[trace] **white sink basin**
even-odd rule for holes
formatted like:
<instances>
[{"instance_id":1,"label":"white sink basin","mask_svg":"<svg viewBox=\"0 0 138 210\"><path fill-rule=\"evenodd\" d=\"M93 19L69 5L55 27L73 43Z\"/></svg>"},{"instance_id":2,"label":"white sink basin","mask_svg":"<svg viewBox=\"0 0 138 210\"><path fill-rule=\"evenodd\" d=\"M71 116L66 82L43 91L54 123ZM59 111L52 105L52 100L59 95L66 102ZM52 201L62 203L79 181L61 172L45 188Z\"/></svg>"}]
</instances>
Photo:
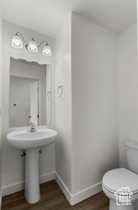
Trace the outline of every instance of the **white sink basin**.
<instances>
[{"instance_id":1,"label":"white sink basin","mask_svg":"<svg viewBox=\"0 0 138 210\"><path fill-rule=\"evenodd\" d=\"M10 145L11 145L18 149L25 149L36 148L40 147L45 146L53 142L55 137L57 134L58 133L54 130L45 128L40 128L35 132L31 132L26 130L28 129L22 130L18 130L11 132L7 135L7 139Z\"/></svg>"},{"instance_id":2,"label":"white sink basin","mask_svg":"<svg viewBox=\"0 0 138 210\"><path fill-rule=\"evenodd\" d=\"M36 132L32 132L28 131L28 128L19 128L7 134L7 139L10 145L18 149L25 150L25 196L28 203L32 204L37 203L40 199L40 188L39 179L40 181L39 172L39 161L40 161L39 157L40 153L39 152L40 148L48 145L53 142L57 134L57 132L56 131L51 129L38 127L38 129Z\"/></svg>"}]
</instances>

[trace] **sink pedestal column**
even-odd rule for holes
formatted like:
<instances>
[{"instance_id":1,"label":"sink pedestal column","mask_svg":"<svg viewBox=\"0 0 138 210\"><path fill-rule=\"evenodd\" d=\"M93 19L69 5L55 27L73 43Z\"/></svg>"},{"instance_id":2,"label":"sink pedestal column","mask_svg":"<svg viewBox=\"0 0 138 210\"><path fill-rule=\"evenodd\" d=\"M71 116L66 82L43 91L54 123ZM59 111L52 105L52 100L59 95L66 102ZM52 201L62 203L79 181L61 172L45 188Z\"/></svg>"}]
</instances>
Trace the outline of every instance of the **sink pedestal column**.
<instances>
[{"instance_id":1,"label":"sink pedestal column","mask_svg":"<svg viewBox=\"0 0 138 210\"><path fill-rule=\"evenodd\" d=\"M32 204L37 203L40 199L40 190L39 173L39 149L29 149L26 151L25 162L25 196L28 203Z\"/></svg>"}]
</instances>

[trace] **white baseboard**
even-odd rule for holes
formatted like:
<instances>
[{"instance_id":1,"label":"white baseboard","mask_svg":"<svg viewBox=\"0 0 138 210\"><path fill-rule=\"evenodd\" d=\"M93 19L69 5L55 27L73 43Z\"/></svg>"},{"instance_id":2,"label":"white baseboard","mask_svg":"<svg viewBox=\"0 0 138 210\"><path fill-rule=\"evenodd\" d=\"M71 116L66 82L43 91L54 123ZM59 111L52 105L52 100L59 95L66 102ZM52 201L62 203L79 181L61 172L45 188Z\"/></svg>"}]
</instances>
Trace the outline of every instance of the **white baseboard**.
<instances>
[{"instance_id":1,"label":"white baseboard","mask_svg":"<svg viewBox=\"0 0 138 210\"><path fill-rule=\"evenodd\" d=\"M2 196L6 196L12 194L16 192L18 192L24 189L24 182L22 181L20 182L19 182L3 186L2 189ZM40 182L41 184L52 180L55 180L55 171L49 173L47 173L40 176Z\"/></svg>"},{"instance_id":2,"label":"white baseboard","mask_svg":"<svg viewBox=\"0 0 138 210\"><path fill-rule=\"evenodd\" d=\"M47 173L40 176L40 184L42 184L49 181L55 180L55 176L56 172L54 170L53 172Z\"/></svg>"},{"instance_id":3,"label":"white baseboard","mask_svg":"<svg viewBox=\"0 0 138 210\"><path fill-rule=\"evenodd\" d=\"M101 182L100 182L96 184L92 185L89 187L77 193L72 194L69 190L68 188L63 181L60 176L56 173L56 180L58 184L65 196L68 201L72 206L92 196L102 191L102 187Z\"/></svg>"},{"instance_id":4,"label":"white baseboard","mask_svg":"<svg viewBox=\"0 0 138 210\"><path fill-rule=\"evenodd\" d=\"M15 183L6 185L2 187L2 195L3 197L9 195L20 191L24 189L24 183L22 182L17 182Z\"/></svg>"},{"instance_id":5,"label":"white baseboard","mask_svg":"<svg viewBox=\"0 0 138 210\"><path fill-rule=\"evenodd\" d=\"M56 173L56 181L62 191L66 198L69 202L69 204L72 198L72 195L68 188L65 184L60 176Z\"/></svg>"},{"instance_id":6,"label":"white baseboard","mask_svg":"<svg viewBox=\"0 0 138 210\"><path fill-rule=\"evenodd\" d=\"M89 197L93 196L98 193L102 191L102 186L100 181L99 183L92 185L89 187L85 189L84 189L81 191L77 193L73 194L73 196L70 203L72 205L74 205L84 200L89 198Z\"/></svg>"},{"instance_id":7,"label":"white baseboard","mask_svg":"<svg viewBox=\"0 0 138 210\"><path fill-rule=\"evenodd\" d=\"M63 181L61 177L54 171L53 172L47 173L41 176L40 177L40 183L44 183L52 180L56 180L60 188L64 194L69 203L73 206L74 205L96 194L101 191L102 191L101 183L99 183L92 185L89 187L77 193L72 194L66 185ZM4 196L12 194L16 192L18 192L24 189L24 182L19 182L17 183L16 183L4 186L2 189L2 196Z\"/></svg>"}]
</instances>

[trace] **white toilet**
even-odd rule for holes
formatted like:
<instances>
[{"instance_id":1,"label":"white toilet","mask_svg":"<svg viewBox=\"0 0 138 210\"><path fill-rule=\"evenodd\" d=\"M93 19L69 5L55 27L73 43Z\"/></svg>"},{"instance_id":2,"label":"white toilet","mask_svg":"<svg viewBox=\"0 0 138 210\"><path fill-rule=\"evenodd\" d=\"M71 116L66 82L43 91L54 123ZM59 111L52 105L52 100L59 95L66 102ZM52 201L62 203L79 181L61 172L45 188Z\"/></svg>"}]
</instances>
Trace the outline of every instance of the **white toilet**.
<instances>
[{"instance_id":1,"label":"white toilet","mask_svg":"<svg viewBox=\"0 0 138 210\"><path fill-rule=\"evenodd\" d=\"M104 175L102 184L103 190L106 195L109 199L110 201L109 210L138 210L138 143L134 142L127 142L126 145L126 152L128 167L128 169L122 168L114 169L108 172ZM127 204L118 203L117 196L116 198L116 193L119 192L120 189L127 189L125 188L130 189L132 202L129 205ZM123 196L124 198L124 193Z\"/></svg>"}]
</instances>

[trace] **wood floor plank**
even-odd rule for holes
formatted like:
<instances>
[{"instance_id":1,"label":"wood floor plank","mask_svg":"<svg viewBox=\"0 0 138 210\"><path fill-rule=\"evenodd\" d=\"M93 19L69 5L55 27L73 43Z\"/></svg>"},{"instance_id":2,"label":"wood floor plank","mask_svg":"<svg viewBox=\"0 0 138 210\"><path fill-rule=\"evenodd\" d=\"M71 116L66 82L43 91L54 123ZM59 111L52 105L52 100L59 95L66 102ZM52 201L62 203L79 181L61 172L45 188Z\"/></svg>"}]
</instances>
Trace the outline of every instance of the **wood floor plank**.
<instances>
[{"instance_id":1,"label":"wood floor plank","mask_svg":"<svg viewBox=\"0 0 138 210\"><path fill-rule=\"evenodd\" d=\"M52 181L41 185L41 198L40 202L34 205L29 205L25 200L23 191L21 192L15 193L11 195L4 197L2 201L2 210L108 210L108 200L103 193L100 193L76 205L72 207L73 206L70 206L68 202L65 198L59 187L55 181Z\"/></svg>"}]
</instances>

